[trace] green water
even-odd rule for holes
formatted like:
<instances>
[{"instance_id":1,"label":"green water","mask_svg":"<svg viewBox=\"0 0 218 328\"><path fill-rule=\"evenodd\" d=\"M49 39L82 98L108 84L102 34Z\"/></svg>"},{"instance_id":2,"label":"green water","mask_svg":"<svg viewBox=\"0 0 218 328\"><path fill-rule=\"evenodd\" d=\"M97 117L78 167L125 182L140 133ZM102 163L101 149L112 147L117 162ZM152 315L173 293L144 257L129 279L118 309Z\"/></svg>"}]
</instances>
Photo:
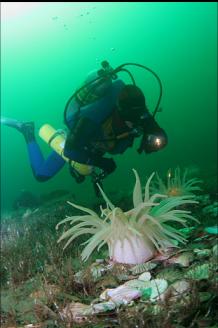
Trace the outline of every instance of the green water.
<instances>
[{"instance_id":1,"label":"green water","mask_svg":"<svg viewBox=\"0 0 218 328\"><path fill-rule=\"evenodd\" d=\"M56 128L63 128L63 111L67 100L90 71L99 67L102 60L108 60L114 68L126 62L133 62L145 65L157 72L163 82L163 96L161 104L163 111L157 115L158 122L167 132L169 139L168 147L159 152L148 155L136 153L140 140L136 140L133 148L129 149L122 155L116 155L117 170L104 181L105 191L120 189L132 190L134 179L131 169L135 168L143 176L147 176L153 171L165 172L169 167L195 165L208 174L216 171L217 163L217 3L148 3L103 3L69 3L8 3L2 4L1 21L1 116L34 121L37 130L45 123L49 123ZM29 163L24 139L17 131L4 126L1 130L1 202L3 211L10 209L13 201L23 188L39 195L58 189L66 189L72 191L80 204L86 199L96 199L89 177L85 183L79 185L70 177L67 165L50 181L41 184L34 179ZM138 85L143 89L150 111L154 109L158 95L158 85L152 75L134 67L132 72ZM46 156L50 152L49 147L36 137Z\"/></svg>"}]
</instances>

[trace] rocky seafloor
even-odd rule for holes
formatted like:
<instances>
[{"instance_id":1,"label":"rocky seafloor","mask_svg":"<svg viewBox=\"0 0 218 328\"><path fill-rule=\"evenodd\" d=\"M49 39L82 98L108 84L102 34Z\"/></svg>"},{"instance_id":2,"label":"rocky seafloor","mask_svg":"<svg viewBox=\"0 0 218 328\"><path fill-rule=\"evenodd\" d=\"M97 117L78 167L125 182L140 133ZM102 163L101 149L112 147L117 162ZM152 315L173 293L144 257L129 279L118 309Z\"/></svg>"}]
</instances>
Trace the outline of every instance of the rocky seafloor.
<instances>
[{"instance_id":1,"label":"rocky seafloor","mask_svg":"<svg viewBox=\"0 0 218 328\"><path fill-rule=\"evenodd\" d=\"M75 241L73 245L64 251L57 241L60 235L55 229L56 224L67 215L74 215L78 212L66 203L69 201L75 201L74 196L69 193L56 198L30 207L18 207L8 214L2 216L1 233L1 328L24 327L34 328L49 327L106 327L191 328L217 328L218 316L217 312L218 304L218 281L217 210L217 201L214 195L202 193L198 195L199 205L193 205L192 213L200 222L182 230L189 242L180 248L169 248L164 255L157 252L154 258L148 262L138 265L115 264L109 260L106 246L100 252L96 251L86 263L82 263L80 256L86 236L82 237ZM117 199L116 203L128 206L131 202L131 198L127 196ZM90 208L98 209L103 200L96 204L89 204Z\"/></svg>"}]
</instances>

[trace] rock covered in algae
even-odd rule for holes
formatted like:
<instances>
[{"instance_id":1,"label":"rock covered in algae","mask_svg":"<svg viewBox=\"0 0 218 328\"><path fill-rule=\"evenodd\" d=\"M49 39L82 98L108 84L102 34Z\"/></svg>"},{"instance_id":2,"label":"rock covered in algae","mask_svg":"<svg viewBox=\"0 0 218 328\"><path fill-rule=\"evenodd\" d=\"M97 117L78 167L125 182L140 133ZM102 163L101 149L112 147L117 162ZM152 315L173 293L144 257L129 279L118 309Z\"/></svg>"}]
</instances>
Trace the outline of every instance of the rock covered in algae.
<instances>
[{"instance_id":1,"label":"rock covered in algae","mask_svg":"<svg viewBox=\"0 0 218 328\"><path fill-rule=\"evenodd\" d=\"M208 257L211 255L211 250L209 249L194 249L194 253L198 256L196 257L200 259Z\"/></svg>"},{"instance_id":2,"label":"rock covered in algae","mask_svg":"<svg viewBox=\"0 0 218 328\"><path fill-rule=\"evenodd\" d=\"M199 280L208 279L210 275L210 266L207 262L206 264L198 265L194 266L196 267L191 268L185 273L185 277L194 280Z\"/></svg>"},{"instance_id":3,"label":"rock covered in algae","mask_svg":"<svg viewBox=\"0 0 218 328\"><path fill-rule=\"evenodd\" d=\"M167 263L173 264L177 264L181 266L182 267L187 267L193 262L194 258L194 256L192 252L184 252L172 257L167 260Z\"/></svg>"},{"instance_id":4,"label":"rock covered in algae","mask_svg":"<svg viewBox=\"0 0 218 328\"><path fill-rule=\"evenodd\" d=\"M156 275L156 278L163 279L167 280L169 283L173 283L173 282L182 278L183 276L183 272L178 269L177 269L173 267L169 267L162 270Z\"/></svg>"},{"instance_id":5,"label":"rock covered in algae","mask_svg":"<svg viewBox=\"0 0 218 328\"><path fill-rule=\"evenodd\" d=\"M206 232L210 234L212 234L217 235L218 233L218 226L217 225L215 226L207 227L203 230Z\"/></svg>"}]
</instances>

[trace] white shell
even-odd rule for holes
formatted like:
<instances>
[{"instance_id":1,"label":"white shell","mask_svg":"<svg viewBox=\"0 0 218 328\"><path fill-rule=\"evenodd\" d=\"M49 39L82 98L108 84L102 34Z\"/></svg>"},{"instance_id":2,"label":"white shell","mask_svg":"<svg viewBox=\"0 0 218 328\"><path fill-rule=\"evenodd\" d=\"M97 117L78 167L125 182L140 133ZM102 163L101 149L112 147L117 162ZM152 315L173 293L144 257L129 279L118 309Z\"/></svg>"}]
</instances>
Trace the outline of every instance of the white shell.
<instances>
[{"instance_id":1,"label":"white shell","mask_svg":"<svg viewBox=\"0 0 218 328\"><path fill-rule=\"evenodd\" d=\"M150 272L145 272L141 274L138 278L139 280L144 281L150 281L151 277L151 276Z\"/></svg>"},{"instance_id":2,"label":"white shell","mask_svg":"<svg viewBox=\"0 0 218 328\"><path fill-rule=\"evenodd\" d=\"M107 300L109 299L108 292L112 290L115 290L113 289L107 289L105 290L101 293L99 298L101 299L99 300L104 300L102 301Z\"/></svg>"},{"instance_id":3,"label":"white shell","mask_svg":"<svg viewBox=\"0 0 218 328\"><path fill-rule=\"evenodd\" d=\"M184 280L179 280L181 281L177 281L173 283L170 287L172 288L172 295L176 296L179 295L180 295L190 290L190 283L188 281Z\"/></svg>"},{"instance_id":4,"label":"white shell","mask_svg":"<svg viewBox=\"0 0 218 328\"><path fill-rule=\"evenodd\" d=\"M113 302L112 301L108 301L108 302L97 303L97 304L92 305L92 314L96 314L109 311L114 310L116 308L116 304Z\"/></svg>"},{"instance_id":5,"label":"white shell","mask_svg":"<svg viewBox=\"0 0 218 328\"><path fill-rule=\"evenodd\" d=\"M148 281L144 281L136 279L132 280L131 280L124 284L127 286L137 289L142 293L145 289L151 288L151 292L150 299L153 300L157 298L159 296L167 289L168 285L167 281L164 279L155 279Z\"/></svg>"},{"instance_id":6,"label":"white shell","mask_svg":"<svg viewBox=\"0 0 218 328\"><path fill-rule=\"evenodd\" d=\"M113 290L109 290L107 293L108 297L109 295L110 300L117 304L117 305L126 304L130 303L133 299L136 299L140 297L141 295L140 291L135 288L129 287L130 286L121 285Z\"/></svg>"},{"instance_id":7,"label":"white shell","mask_svg":"<svg viewBox=\"0 0 218 328\"><path fill-rule=\"evenodd\" d=\"M132 288L141 289L145 288L147 286L146 283L148 282L141 280L137 279L133 279L128 281L123 285L125 285Z\"/></svg>"},{"instance_id":8,"label":"white shell","mask_svg":"<svg viewBox=\"0 0 218 328\"><path fill-rule=\"evenodd\" d=\"M152 288L152 292L150 298L152 300L154 300L160 297L161 294L167 289L168 285L167 281L163 279L155 279L148 282L147 281L148 286L147 289L148 287Z\"/></svg>"},{"instance_id":9,"label":"white shell","mask_svg":"<svg viewBox=\"0 0 218 328\"><path fill-rule=\"evenodd\" d=\"M67 305L63 310L61 313L61 316L70 322L74 321L78 323L80 323L86 320L86 316L91 314L91 306L87 305L77 302L72 302L68 304Z\"/></svg>"},{"instance_id":10,"label":"white shell","mask_svg":"<svg viewBox=\"0 0 218 328\"><path fill-rule=\"evenodd\" d=\"M152 262L149 262L145 263L139 264L131 268L130 270L133 275L137 275L142 273L145 272L149 271L153 269L157 266L157 264Z\"/></svg>"}]
</instances>

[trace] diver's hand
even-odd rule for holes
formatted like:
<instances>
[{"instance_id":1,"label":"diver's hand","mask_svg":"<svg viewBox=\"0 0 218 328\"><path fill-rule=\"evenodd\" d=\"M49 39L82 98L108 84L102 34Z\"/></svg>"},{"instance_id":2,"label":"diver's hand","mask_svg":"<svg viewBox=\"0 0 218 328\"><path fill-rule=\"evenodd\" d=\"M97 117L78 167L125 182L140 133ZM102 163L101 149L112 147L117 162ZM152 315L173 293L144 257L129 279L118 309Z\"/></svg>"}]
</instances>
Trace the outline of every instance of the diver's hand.
<instances>
[{"instance_id":1,"label":"diver's hand","mask_svg":"<svg viewBox=\"0 0 218 328\"><path fill-rule=\"evenodd\" d=\"M96 166L104 170L107 174L111 174L116 168L116 164L114 160L111 158L107 158L99 157L94 160L94 166Z\"/></svg>"},{"instance_id":2,"label":"diver's hand","mask_svg":"<svg viewBox=\"0 0 218 328\"><path fill-rule=\"evenodd\" d=\"M112 173L116 168L117 167L115 161L111 158L104 158L104 169L107 173L108 174Z\"/></svg>"}]
</instances>

